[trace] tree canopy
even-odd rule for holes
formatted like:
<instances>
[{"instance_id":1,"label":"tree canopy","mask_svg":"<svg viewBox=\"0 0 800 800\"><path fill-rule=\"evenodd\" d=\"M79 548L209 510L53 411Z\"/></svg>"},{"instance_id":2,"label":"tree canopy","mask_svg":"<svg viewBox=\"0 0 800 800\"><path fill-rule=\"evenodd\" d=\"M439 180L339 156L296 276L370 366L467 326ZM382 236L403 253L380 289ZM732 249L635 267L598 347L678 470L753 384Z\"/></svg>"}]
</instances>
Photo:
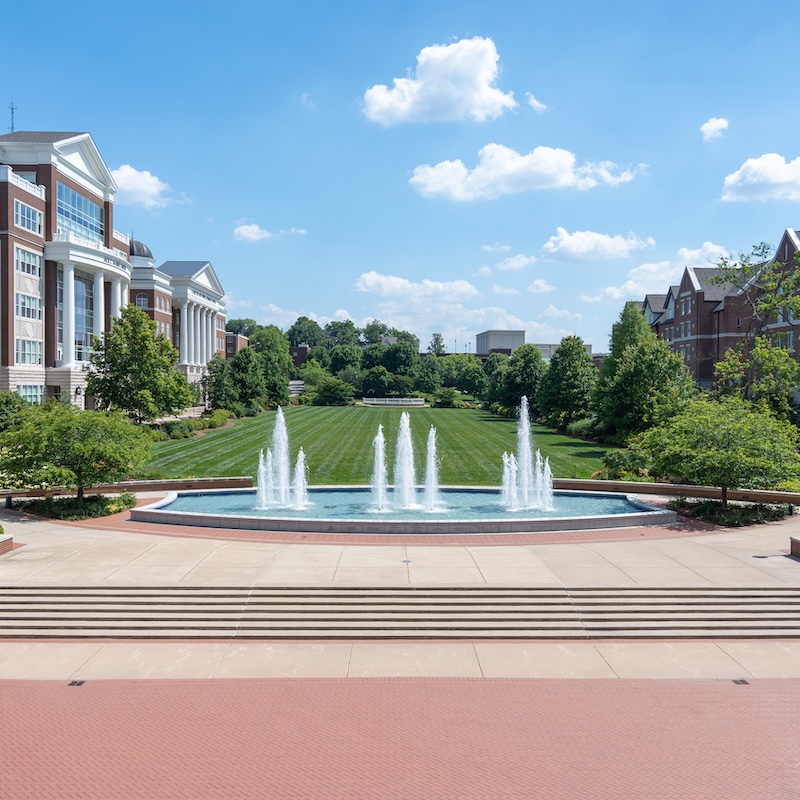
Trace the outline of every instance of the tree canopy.
<instances>
[{"instance_id":1,"label":"tree canopy","mask_svg":"<svg viewBox=\"0 0 800 800\"><path fill-rule=\"evenodd\" d=\"M85 489L94 484L119 481L137 475L150 456L152 441L149 431L131 424L120 412L81 411L70 405L50 403L43 406L32 406L23 412L17 424L0 436L3 471L13 485L49 487L58 485L76 489L78 502L82 502Z\"/></svg>"},{"instance_id":2,"label":"tree canopy","mask_svg":"<svg viewBox=\"0 0 800 800\"><path fill-rule=\"evenodd\" d=\"M192 405L193 394L184 376L175 370L180 355L164 335L156 335L156 324L145 312L132 304L121 309L120 316L113 320L111 329L95 340L94 350L90 356L87 380L87 393L96 397L100 408L104 410L120 410L126 412L134 421L139 422L174 413Z\"/></svg>"},{"instance_id":3,"label":"tree canopy","mask_svg":"<svg viewBox=\"0 0 800 800\"><path fill-rule=\"evenodd\" d=\"M582 339L576 336L564 337L553 354L548 367L539 384L538 401L539 410L546 424L563 429L572 421L584 417L588 414L591 394L595 385L597 372Z\"/></svg>"},{"instance_id":4,"label":"tree canopy","mask_svg":"<svg viewBox=\"0 0 800 800\"><path fill-rule=\"evenodd\" d=\"M684 479L694 483L719 487L722 491L722 505L727 505L727 491L732 488L773 488L781 482L800 475L800 457L797 452L799 440L797 429L788 423L758 409L738 397L728 397L718 402L702 396L691 402L685 409L662 424L647 431L637 441L637 445L650 455L656 473L663 476Z\"/></svg>"}]
</instances>

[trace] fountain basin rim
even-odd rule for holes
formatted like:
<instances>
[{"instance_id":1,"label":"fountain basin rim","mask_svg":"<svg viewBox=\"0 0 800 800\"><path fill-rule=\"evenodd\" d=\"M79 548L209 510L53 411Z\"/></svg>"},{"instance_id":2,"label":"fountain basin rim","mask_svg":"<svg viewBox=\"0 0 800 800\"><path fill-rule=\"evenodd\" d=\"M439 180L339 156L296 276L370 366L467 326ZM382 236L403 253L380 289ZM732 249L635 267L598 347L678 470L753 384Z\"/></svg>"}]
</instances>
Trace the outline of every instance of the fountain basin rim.
<instances>
[{"instance_id":1,"label":"fountain basin rim","mask_svg":"<svg viewBox=\"0 0 800 800\"><path fill-rule=\"evenodd\" d=\"M556 490L556 495L572 495L625 498L637 511L610 515L505 519L498 517L480 519L448 520L424 519L417 520L345 519L328 519L321 517L283 517L278 513L268 516L231 515L200 512L172 511L165 508L180 496L222 495L236 493L256 493L256 489L249 490L235 489L173 491L154 503L130 510L131 521L188 526L286 532L377 535L384 534L408 535L471 534L477 535L585 530L674 524L678 518L676 512L651 506L634 496L616 492L569 490ZM442 486L440 491L485 492L500 493L496 486ZM316 490L337 491L369 491L369 486L347 485L309 486L310 494Z\"/></svg>"}]
</instances>

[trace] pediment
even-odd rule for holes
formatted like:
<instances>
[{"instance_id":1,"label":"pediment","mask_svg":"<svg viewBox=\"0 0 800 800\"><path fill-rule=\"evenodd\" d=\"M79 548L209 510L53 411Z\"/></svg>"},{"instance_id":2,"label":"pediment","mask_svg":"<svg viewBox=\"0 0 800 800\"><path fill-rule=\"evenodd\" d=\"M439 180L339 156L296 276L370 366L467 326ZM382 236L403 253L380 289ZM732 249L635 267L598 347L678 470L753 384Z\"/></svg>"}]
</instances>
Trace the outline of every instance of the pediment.
<instances>
[{"instance_id":1,"label":"pediment","mask_svg":"<svg viewBox=\"0 0 800 800\"><path fill-rule=\"evenodd\" d=\"M61 159L68 163L79 173L91 181L115 192L117 187L109 170L89 134L81 134L80 136L58 142L55 145Z\"/></svg>"},{"instance_id":2,"label":"pediment","mask_svg":"<svg viewBox=\"0 0 800 800\"><path fill-rule=\"evenodd\" d=\"M210 262L208 262L202 268L192 275L192 281L199 286L221 296L224 295L224 290L221 285Z\"/></svg>"}]
</instances>

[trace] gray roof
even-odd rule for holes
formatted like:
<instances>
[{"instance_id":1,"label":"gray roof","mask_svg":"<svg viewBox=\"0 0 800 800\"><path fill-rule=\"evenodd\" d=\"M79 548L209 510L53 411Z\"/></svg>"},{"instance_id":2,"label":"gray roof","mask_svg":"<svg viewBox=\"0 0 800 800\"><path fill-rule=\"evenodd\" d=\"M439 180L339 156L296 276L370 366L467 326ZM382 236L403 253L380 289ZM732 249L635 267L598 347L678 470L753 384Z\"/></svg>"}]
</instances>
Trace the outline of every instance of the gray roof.
<instances>
[{"instance_id":1,"label":"gray roof","mask_svg":"<svg viewBox=\"0 0 800 800\"><path fill-rule=\"evenodd\" d=\"M0 142L48 143L53 143L81 135L83 135L88 132L57 132L25 131L17 131L0 136Z\"/></svg>"},{"instance_id":2,"label":"gray roof","mask_svg":"<svg viewBox=\"0 0 800 800\"><path fill-rule=\"evenodd\" d=\"M131 238L129 245L129 252L131 256L142 257L153 259L152 253L149 247L142 242Z\"/></svg>"},{"instance_id":3,"label":"gray roof","mask_svg":"<svg viewBox=\"0 0 800 800\"><path fill-rule=\"evenodd\" d=\"M210 262L206 261L168 261L159 266L158 270L174 277L184 276L189 277L193 276Z\"/></svg>"},{"instance_id":4,"label":"gray roof","mask_svg":"<svg viewBox=\"0 0 800 800\"><path fill-rule=\"evenodd\" d=\"M666 302L667 296L666 294L646 294L644 303L649 305L651 309L655 310L664 308Z\"/></svg>"},{"instance_id":5,"label":"gray roof","mask_svg":"<svg viewBox=\"0 0 800 800\"><path fill-rule=\"evenodd\" d=\"M730 294L733 287L731 283L718 283L708 281L713 276L719 273L718 267L695 267L694 272L700 286L700 290L704 292L704 300L709 301L720 302L726 295Z\"/></svg>"}]
</instances>

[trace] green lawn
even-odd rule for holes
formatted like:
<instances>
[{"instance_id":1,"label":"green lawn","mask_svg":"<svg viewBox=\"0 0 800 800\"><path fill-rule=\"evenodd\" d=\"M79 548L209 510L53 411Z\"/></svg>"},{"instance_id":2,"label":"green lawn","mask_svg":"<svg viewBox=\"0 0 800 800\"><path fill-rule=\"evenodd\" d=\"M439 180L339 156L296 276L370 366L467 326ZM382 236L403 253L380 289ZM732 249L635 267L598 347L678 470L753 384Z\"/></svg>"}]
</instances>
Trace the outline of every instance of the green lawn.
<instances>
[{"instance_id":1,"label":"green lawn","mask_svg":"<svg viewBox=\"0 0 800 800\"><path fill-rule=\"evenodd\" d=\"M291 407L284 410L293 460L300 446L307 455L310 484L369 484L373 461L373 441L379 424L384 425L391 478L395 444L402 409L350 407ZM502 452L516 450L516 422L477 410L413 408L409 410L419 481L423 479L426 440L431 426L437 428L437 451L440 463L440 479L443 484L480 485L500 485L502 472ZM154 458L148 466L149 470L167 477L256 475L259 449L270 446L275 417L274 411L239 420L232 428L210 431L199 437L156 444ZM554 477L588 477L602 466L603 447L555 433L549 429L533 426L534 446L549 458Z\"/></svg>"}]
</instances>

